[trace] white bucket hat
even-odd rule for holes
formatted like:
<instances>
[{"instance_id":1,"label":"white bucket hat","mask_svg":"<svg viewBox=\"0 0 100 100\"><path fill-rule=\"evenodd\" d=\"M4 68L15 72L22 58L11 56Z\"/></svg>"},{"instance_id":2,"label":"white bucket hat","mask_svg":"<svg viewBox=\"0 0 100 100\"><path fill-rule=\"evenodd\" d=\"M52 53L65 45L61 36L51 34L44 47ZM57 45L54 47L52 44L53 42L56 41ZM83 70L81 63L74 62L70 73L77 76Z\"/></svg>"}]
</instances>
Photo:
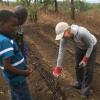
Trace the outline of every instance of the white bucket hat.
<instances>
[{"instance_id":1,"label":"white bucket hat","mask_svg":"<svg viewBox=\"0 0 100 100\"><path fill-rule=\"evenodd\" d=\"M55 28L56 36L55 40L59 40L62 39L63 35L64 35L64 31L68 29L69 27L69 25L65 22L59 22L56 26Z\"/></svg>"}]
</instances>

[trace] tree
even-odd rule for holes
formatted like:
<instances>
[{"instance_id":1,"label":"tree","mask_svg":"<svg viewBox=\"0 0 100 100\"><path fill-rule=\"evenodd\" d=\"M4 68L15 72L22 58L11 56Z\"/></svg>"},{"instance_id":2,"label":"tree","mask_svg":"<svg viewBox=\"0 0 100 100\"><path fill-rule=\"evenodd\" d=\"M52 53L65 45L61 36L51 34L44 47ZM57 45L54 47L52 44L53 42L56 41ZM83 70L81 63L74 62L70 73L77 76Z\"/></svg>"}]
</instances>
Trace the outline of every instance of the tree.
<instances>
[{"instance_id":1,"label":"tree","mask_svg":"<svg viewBox=\"0 0 100 100\"><path fill-rule=\"evenodd\" d=\"M16 1L24 5L29 6L30 6L32 0L18 0Z\"/></svg>"},{"instance_id":2,"label":"tree","mask_svg":"<svg viewBox=\"0 0 100 100\"><path fill-rule=\"evenodd\" d=\"M75 9L74 4L74 0L71 0L71 16L72 20L75 20Z\"/></svg>"},{"instance_id":3,"label":"tree","mask_svg":"<svg viewBox=\"0 0 100 100\"><path fill-rule=\"evenodd\" d=\"M55 12L58 12L58 7L57 0L54 0L55 4Z\"/></svg>"}]
</instances>

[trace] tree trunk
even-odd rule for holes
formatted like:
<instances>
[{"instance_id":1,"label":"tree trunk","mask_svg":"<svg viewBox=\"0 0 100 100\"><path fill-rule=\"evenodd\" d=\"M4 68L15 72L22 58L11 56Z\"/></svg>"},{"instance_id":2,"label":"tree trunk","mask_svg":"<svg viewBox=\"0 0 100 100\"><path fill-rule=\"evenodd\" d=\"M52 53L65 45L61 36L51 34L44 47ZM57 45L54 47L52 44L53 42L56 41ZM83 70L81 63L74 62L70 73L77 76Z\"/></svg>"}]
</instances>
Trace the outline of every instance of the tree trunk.
<instances>
[{"instance_id":1,"label":"tree trunk","mask_svg":"<svg viewBox=\"0 0 100 100\"><path fill-rule=\"evenodd\" d=\"M71 0L71 16L72 20L75 20L75 9L74 4L74 0Z\"/></svg>"},{"instance_id":2,"label":"tree trunk","mask_svg":"<svg viewBox=\"0 0 100 100\"><path fill-rule=\"evenodd\" d=\"M58 7L57 0L54 0L55 4L55 12L58 12Z\"/></svg>"},{"instance_id":3,"label":"tree trunk","mask_svg":"<svg viewBox=\"0 0 100 100\"><path fill-rule=\"evenodd\" d=\"M7 0L7 4L9 7L9 0Z\"/></svg>"},{"instance_id":4,"label":"tree trunk","mask_svg":"<svg viewBox=\"0 0 100 100\"><path fill-rule=\"evenodd\" d=\"M46 14L48 4L48 0L44 0L44 8Z\"/></svg>"}]
</instances>

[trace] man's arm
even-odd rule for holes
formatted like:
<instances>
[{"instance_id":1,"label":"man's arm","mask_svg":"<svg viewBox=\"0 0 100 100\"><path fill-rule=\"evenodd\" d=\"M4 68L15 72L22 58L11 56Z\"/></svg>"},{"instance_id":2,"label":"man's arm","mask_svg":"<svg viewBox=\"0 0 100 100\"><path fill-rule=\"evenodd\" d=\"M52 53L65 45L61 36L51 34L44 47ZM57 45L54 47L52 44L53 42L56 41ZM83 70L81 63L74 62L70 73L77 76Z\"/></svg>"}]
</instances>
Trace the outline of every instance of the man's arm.
<instances>
[{"instance_id":1,"label":"man's arm","mask_svg":"<svg viewBox=\"0 0 100 100\"><path fill-rule=\"evenodd\" d=\"M87 30L83 33L85 34L82 34L82 38L81 36L83 42L87 45L88 48L87 49L86 53L83 58L79 65L82 66L80 65L85 66L86 66L88 62L89 58L90 57L93 50L94 46L95 45L97 41L95 37Z\"/></svg>"},{"instance_id":2,"label":"man's arm","mask_svg":"<svg viewBox=\"0 0 100 100\"><path fill-rule=\"evenodd\" d=\"M62 68L61 69L62 65L62 64L64 56L64 49L65 39L61 39L60 42L59 51L58 55L57 64L54 68L53 70L53 74L56 78L57 77L61 74Z\"/></svg>"},{"instance_id":3,"label":"man's arm","mask_svg":"<svg viewBox=\"0 0 100 100\"><path fill-rule=\"evenodd\" d=\"M96 42L96 38L94 37L92 38L90 37L91 33L89 33L89 34L85 32L82 36L82 39L84 43L88 46L85 56L88 58L89 58L93 50L93 48L96 43L94 42ZM89 32L88 30L87 32Z\"/></svg>"},{"instance_id":4,"label":"man's arm","mask_svg":"<svg viewBox=\"0 0 100 100\"><path fill-rule=\"evenodd\" d=\"M62 66L64 55L64 51L65 39L61 39L60 42L59 50L57 62L57 66L60 67Z\"/></svg>"}]
</instances>

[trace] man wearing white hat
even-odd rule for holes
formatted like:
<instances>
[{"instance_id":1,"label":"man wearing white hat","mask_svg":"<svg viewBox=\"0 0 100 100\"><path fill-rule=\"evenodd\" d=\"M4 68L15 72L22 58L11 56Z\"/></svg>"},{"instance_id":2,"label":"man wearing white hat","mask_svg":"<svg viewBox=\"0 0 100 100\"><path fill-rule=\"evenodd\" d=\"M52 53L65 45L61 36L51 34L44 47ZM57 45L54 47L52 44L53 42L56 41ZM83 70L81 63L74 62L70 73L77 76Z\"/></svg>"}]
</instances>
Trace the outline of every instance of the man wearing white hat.
<instances>
[{"instance_id":1,"label":"man wearing white hat","mask_svg":"<svg viewBox=\"0 0 100 100\"><path fill-rule=\"evenodd\" d=\"M76 49L74 50L76 51L75 54L75 59L76 63L75 67L76 73L76 80L75 85L74 87L81 90L81 94L82 98L84 98L88 96L89 95L89 91L91 86L91 83L93 79L93 66L95 62L96 56L96 48L97 40L94 35L91 34L86 28L76 25L72 24L70 27L66 22L59 22L56 26L55 28L56 36L55 40L60 40L59 52L57 61L57 65L54 67L53 74L56 78L57 77L61 74L62 68L62 64L64 56L64 48L66 41L68 38L72 38L74 41Z\"/></svg>"}]
</instances>

